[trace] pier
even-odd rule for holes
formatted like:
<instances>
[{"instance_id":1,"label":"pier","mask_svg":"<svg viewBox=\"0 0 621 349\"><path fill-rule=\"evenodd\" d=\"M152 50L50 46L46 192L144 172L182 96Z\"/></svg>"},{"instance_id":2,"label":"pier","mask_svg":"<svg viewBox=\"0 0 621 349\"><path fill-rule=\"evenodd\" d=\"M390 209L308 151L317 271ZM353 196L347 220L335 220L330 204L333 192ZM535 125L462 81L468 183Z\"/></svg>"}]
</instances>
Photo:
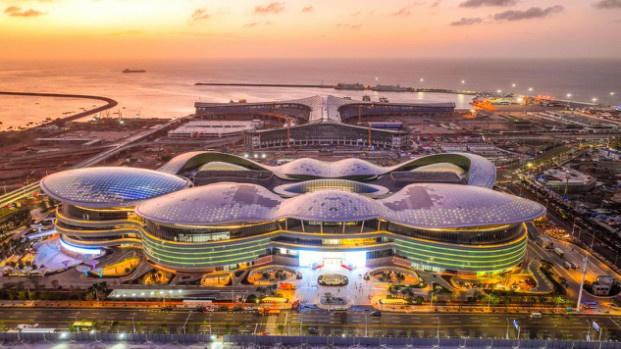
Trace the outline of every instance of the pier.
<instances>
[{"instance_id":1,"label":"pier","mask_svg":"<svg viewBox=\"0 0 621 349\"><path fill-rule=\"evenodd\" d=\"M400 87L399 89L391 90L384 89L383 87L364 85L364 88L347 88L346 86L334 84L280 84L258 83L244 83L222 82L196 82L194 86L226 86L249 87L268 87L291 88L313 88L328 89L352 91L366 91L389 92L410 92L415 93L419 92L434 93L462 94L467 95L477 95L483 92L473 91L448 89L408 87Z\"/></svg>"}]
</instances>

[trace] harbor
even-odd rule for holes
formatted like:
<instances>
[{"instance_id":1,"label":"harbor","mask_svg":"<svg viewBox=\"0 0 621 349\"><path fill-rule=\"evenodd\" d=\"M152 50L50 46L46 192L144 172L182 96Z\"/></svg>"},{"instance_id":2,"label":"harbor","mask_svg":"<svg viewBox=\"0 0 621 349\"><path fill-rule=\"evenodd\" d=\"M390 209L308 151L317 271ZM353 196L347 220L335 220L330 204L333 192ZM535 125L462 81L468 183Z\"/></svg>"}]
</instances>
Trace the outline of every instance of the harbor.
<instances>
[{"instance_id":1,"label":"harbor","mask_svg":"<svg viewBox=\"0 0 621 349\"><path fill-rule=\"evenodd\" d=\"M258 83L245 83L223 82L196 82L194 86L212 86L243 87L267 87L290 88L314 88L340 90L356 91L360 91L364 90L382 92L411 92L444 93L470 95L491 94L483 92L464 90L415 87L403 87L399 85L379 85L373 86L356 83L351 84L347 83L329 84L280 84Z\"/></svg>"}]
</instances>

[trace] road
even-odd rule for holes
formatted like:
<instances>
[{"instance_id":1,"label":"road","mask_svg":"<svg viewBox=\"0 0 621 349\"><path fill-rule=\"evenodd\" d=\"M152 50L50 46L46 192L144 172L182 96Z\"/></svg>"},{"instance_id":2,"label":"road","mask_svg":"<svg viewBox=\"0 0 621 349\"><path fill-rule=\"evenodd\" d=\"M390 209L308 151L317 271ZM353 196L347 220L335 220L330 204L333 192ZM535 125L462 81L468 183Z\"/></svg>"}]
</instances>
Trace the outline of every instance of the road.
<instances>
[{"instance_id":1,"label":"road","mask_svg":"<svg viewBox=\"0 0 621 349\"><path fill-rule=\"evenodd\" d=\"M545 315L535 320L528 315L512 315L488 313L479 314L463 313L425 313L409 314L384 312L381 317L370 316L370 311L348 312L332 312L317 310L299 313L292 311L283 311L280 315L260 316L253 311L204 313L185 310L164 311L152 309L116 309L98 308L64 309L4 308L2 320L6 328L13 328L22 323L37 323L41 327L68 328L75 321L96 321L101 332L163 332L163 323L171 333L201 333L224 334L228 333L257 334L262 332L274 335L309 335L308 328L315 327L319 335L376 336L447 337L478 337L505 338L508 332L509 338L516 338L517 333L512 324L515 318L521 328L521 338L584 339L589 330L591 321L596 321L603 331L602 339L621 340L621 317L581 315Z\"/></svg>"}]
</instances>

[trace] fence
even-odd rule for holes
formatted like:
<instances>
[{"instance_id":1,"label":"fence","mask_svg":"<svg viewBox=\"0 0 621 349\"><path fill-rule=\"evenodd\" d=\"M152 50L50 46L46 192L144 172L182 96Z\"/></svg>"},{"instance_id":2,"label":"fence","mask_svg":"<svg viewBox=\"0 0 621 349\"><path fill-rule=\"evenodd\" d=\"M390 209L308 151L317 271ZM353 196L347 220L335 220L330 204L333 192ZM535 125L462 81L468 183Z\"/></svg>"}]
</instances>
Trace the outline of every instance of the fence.
<instances>
[{"instance_id":1,"label":"fence","mask_svg":"<svg viewBox=\"0 0 621 349\"><path fill-rule=\"evenodd\" d=\"M91 333L87 332L75 333L64 332L48 333L8 333L0 333L0 344L6 345L12 343L45 343L60 342L87 343L104 342L108 343L123 342L135 344L142 343L164 343L184 345L218 342L234 345L251 345L279 347L286 346L331 347L367 347L371 348L386 347L396 348L400 347L431 348L487 348L541 348L560 349L564 348L585 349L612 349L621 347L620 342L597 342L549 340L512 340L502 339L432 338L378 337L344 337L336 336L332 337L320 336L270 336L226 335L221 337L193 334L182 335L176 334L143 334L121 333Z\"/></svg>"}]
</instances>

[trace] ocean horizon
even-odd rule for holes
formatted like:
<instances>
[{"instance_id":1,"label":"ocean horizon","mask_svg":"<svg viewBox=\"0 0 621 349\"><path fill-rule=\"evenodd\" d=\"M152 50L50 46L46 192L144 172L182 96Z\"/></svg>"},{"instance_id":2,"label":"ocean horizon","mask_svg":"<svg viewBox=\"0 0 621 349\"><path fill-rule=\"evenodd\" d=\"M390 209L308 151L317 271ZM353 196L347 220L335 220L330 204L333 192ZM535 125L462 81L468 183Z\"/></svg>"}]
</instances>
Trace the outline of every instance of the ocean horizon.
<instances>
[{"instance_id":1,"label":"ocean horizon","mask_svg":"<svg viewBox=\"0 0 621 349\"><path fill-rule=\"evenodd\" d=\"M384 96L392 102L454 102L458 109L469 109L470 96L453 94L374 92L303 88L194 86L196 82L320 84L353 83L395 85L414 87L457 89L491 92L499 90L506 93L554 96L558 99L570 99L574 101L589 102L596 97L598 104L621 105L621 59L512 59L431 58L427 59L229 59L207 60L133 60L80 62L76 61L0 61L0 89L6 91L47 92L102 95L119 101L118 111L125 117L135 116L169 118L186 115L193 112L193 102L226 102L243 98L250 102L301 98L314 95L332 95L359 99L368 92L374 100ZM43 120L47 117L56 118L77 110L74 102L71 107L58 100L43 108L40 100L35 106L25 97L17 99L2 96L0 100L0 123L18 126ZM147 73L123 74L122 69L145 69ZM83 103L87 107L93 103Z\"/></svg>"}]
</instances>

